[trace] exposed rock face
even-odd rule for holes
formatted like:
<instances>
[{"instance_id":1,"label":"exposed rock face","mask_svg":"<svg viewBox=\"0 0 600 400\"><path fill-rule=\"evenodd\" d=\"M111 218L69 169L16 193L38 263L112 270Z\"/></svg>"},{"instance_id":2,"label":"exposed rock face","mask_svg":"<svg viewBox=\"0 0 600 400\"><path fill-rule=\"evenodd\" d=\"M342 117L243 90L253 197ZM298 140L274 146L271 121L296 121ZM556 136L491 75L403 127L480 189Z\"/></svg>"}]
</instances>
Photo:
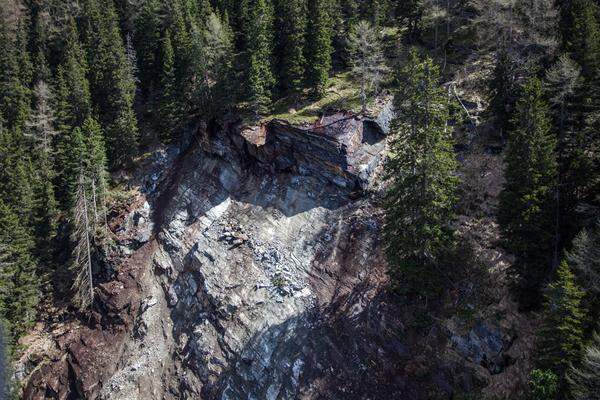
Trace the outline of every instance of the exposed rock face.
<instances>
[{"instance_id":1,"label":"exposed rock face","mask_svg":"<svg viewBox=\"0 0 600 400\"><path fill-rule=\"evenodd\" d=\"M431 343L454 346L462 358L479 365L484 357L494 363L511 344L481 325L465 338L435 327L426 332L427 342L404 326L396 304L387 298L385 264L380 241L381 212L375 205L377 176L385 144L386 116L363 120L353 115L340 114L324 118L311 129L293 127L276 120L264 127L241 131L237 129L200 129L186 152L156 152L140 176L140 194L128 211L113 227L119 245L113 256L116 278L97 286L98 310L88 326L72 320L71 331L55 335L59 351L33 370L25 388L24 398L149 399L407 399L448 398L459 388L478 386L471 376L454 375L461 361L442 359Z\"/></svg>"}]
</instances>

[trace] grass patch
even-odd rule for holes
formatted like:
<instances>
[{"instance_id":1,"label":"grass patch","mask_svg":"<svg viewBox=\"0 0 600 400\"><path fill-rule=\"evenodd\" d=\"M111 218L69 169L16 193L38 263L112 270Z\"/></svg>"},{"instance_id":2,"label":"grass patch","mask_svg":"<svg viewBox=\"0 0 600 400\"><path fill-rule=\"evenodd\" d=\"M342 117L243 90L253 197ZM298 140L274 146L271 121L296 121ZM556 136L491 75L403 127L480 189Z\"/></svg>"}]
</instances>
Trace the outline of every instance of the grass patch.
<instances>
[{"instance_id":1,"label":"grass patch","mask_svg":"<svg viewBox=\"0 0 600 400\"><path fill-rule=\"evenodd\" d=\"M250 125L254 125L267 122L273 119L281 119L295 125L312 124L318 119L322 111L331 110L341 110L359 112L361 108L359 85L354 78L350 71L343 71L332 76L329 80L327 89L324 97L317 100L311 100L307 90L303 93L301 97L295 96L290 96L279 99L273 104L272 111L269 115L262 116L259 121L253 120L251 115L247 115L243 121Z\"/></svg>"}]
</instances>

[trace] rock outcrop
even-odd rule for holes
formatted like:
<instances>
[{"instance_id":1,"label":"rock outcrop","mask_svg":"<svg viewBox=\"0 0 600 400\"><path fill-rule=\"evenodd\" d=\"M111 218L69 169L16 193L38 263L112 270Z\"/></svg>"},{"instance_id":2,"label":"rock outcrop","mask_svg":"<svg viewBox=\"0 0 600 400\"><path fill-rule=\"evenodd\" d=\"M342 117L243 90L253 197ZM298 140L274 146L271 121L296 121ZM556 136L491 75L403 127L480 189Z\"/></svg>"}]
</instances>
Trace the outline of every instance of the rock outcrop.
<instances>
[{"instance_id":1,"label":"rock outcrop","mask_svg":"<svg viewBox=\"0 0 600 400\"><path fill-rule=\"evenodd\" d=\"M90 320L73 319L52 335L59 349L32 368L25 386L24 398L145 399L416 399L445 398L481 384L476 379L454 374L461 361L444 359L442 349L450 345L454 353L476 364L488 360L493 369L510 345L502 334L494 334L485 326L477 326L465 338L433 325L426 333L406 327L397 302L388 298L386 268L380 238L382 216L377 204L380 170L391 111L385 108L383 114L367 120L351 114L328 115L311 127L294 127L280 120L258 128L198 128L185 151L156 151L134 180L140 192L125 213L111 223L117 245L110 258L115 277L96 286L96 310Z\"/></svg>"}]
</instances>

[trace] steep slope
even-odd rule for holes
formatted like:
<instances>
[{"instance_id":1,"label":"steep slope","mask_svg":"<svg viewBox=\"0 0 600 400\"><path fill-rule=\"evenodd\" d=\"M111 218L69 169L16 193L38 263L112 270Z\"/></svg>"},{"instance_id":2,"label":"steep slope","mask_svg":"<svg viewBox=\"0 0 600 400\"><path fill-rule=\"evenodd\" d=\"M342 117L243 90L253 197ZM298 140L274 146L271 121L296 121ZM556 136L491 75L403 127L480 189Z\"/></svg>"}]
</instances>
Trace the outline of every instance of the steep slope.
<instances>
[{"instance_id":1,"label":"steep slope","mask_svg":"<svg viewBox=\"0 0 600 400\"><path fill-rule=\"evenodd\" d=\"M424 326L418 322L423 309L403 306L387 292L386 268L379 236L383 216L377 205L381 189L379 175L391 111L385 106L377 118L367 120L351 114L328 115L311 127L295 127L279 120L255 129L195 127L184 151L158 151L148 158L133 181L140 191L125 213L112 221L117 245L109 258L116 274L97 288L97 310L91 319L58 324L47 336L56 344L43 361L21 363L22 376L28 375L23 398L150 399L348 399L416 399L445 398L492 384L511 365L524 363L528 355L513 354L519 342L514 320L509 321L495 309L487 312L501 321L497 323L477 322L470 326L451 319Z\"/></svg>"}]
</instances>

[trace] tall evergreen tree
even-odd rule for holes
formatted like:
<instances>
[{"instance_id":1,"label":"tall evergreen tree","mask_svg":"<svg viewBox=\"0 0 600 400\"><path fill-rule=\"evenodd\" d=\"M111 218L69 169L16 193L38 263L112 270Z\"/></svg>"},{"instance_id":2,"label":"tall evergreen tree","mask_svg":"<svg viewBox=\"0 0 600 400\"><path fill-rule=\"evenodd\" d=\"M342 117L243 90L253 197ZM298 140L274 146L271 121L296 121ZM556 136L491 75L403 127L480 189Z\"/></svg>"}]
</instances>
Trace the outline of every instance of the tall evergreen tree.
<instances>
[{"instance_id":1,"label":"tall evergreen tree","mask_svg":"<svg viewBox=\"0 0 600 400\"><path fill-rule=\"evenodd\" d=\"M84 167L82 163L86 156L85 140L80 127L63 132L58 145L57 156L60 169L58 170L57 185L61 206L64 212L70 210L73 206L76 200L76 193L79 176L83 173Z\"/></svg>"},{"instance_id":2,"label":"tall evergreen tree","mask_svg":"<svg viewBox=\"0 0 600 400\"><path fill-rule=\"evenodd\" d=\"M234 52L233 33L226 19L211 13L208 17L205 28L202 32L201 44L196 51L199 56L195 57L199 62L196 68L196 73L201 79L202 84L198 86L195 97L195 101L208 118L220 115L229 108L237 97L233 66Z\"/></svg>"},{"instance_id":3,"label":"tall evergreen tree","mask_svg":"<svg viewBox=\"0 0 600 400\"><path fill-rule=\"evenodd\" d=\"M554 371L564 384L564 377L570 365L578 361L581 353L581 347L583 335L582 328L582 322L583 314L580 308L583 293L574 282L575 278L566 261L563 261L557 269L555 280L549 285L545 295L543 319L542 326L538 332L537 347L537 358L536 362L539 368Z\"/></svg>"},{"instance_id":4,"label":"tall evergreen tree","mask_svg":"<svg viewBox=\"0 0 600 400\"><path fill-rule=\"evenodd\" d=\"M74 20L71 16L67 22L67 26L65 30L65 44L61 59L62 61L57 69L56 76L55 105L57 124L61 131L68 130L76 126L80 126L87 117L91 115L92 109L91 98L89 84L86 76L88 68L85 53L79 41L79 34Z\"/></svg>"},{"instance_id":5,"label":"tall evergreen tree","mask_svg":"<svg viewBox=\"0 0 600 400\"><path fill-rule=\"evenodd\" d=\"M106 151L102 129L98 122L92 118L88 118L84 123L81 128L85 149L85 156L83 164L83 170L89 187L90 207L94 225L98 227L104 225L106 230L107 220L107 212L106 208L107 202L107 180L108 180Z\"/></svg>"},{"instance_id":6,"label":"tall evergreen tree","mask_svg":"<svg viewBox=\"0 0 600 400\"><path fill-rule=\"evenodd\" d=\"M161 4L159 0L148 0L143 3L140 11L135 21L136 33L134 37L135 47L137 49L140 86L142 94L147 101L152 101L152 94L158 82L158 74L160 70L159 58L160 46L160 35L161 23L160 14ZM152 108L152 103L149 107Z\"/></svg>"},{"instance_id":7,"label":"tall evergreen tree","mask_svg":"<svg viewBox=\"0 0 600 400\"><path fill-rule=\"evenodd\" d=\"M0 270L0 303L4 306L2 318L9 322L9 327L13 341L26 331L35 320L36 312L36 306L39 300L39 283L35 272L36 266L31 253L33 242L27 231L19 222L18 216L0 198L0 259L5 260L5 264Z\"/></svg>"},{"instance_id":8,"label":"tall evergreen tree","mask_svg":"<svg viewBox=\"0 0 600 400\"><path fill-rule=\"evenodd\" d=\"M137 149L138 126L133 106L136 89L132 66L126 56L124 43L118 22L118 17L111 2L104 0L86 0L84 4L84 21L87 53L89 65L94 65L90 70L90 84L94 104L98 106L100 121L105 128L110 166L114 168L130 163Z\"/></svg>"},{"instance_id":9,"label":"tall evergreen tree","mask_svg":"<svg viewBox=\"0 0 600 400\"><path fill-rule=\"evenodd\" d=\"M165 142L169 142L172 137L175 128L179 120L179 109L178 98L176 90L176 82L174 58L174 52L171 40L171 34L168 29L162 41L161 52L161 58L162 66L160 75L161 93L160 92L159 108L161 136Z\"/></svg>"},{"instance_id":10,"label":"tall evergreen tree","mask_svg":"<svg viewBox=\"0 0 600 400\"><path fill-rule=\"evenodd\" d=\"M273 12L270 0L257 0L253 3L246 41L248 46L246 52L248 59L248 82L247 82L251 107L254 112L258 114L262 114L268 112L272 99L272 89L275 83L275 80L272 69L273 43Z\"/></svg>"},{"instance_id":11,"label":"tall evergreen tree","mask_svg":"<svg viewBox=\"0 0 600 400\"><path fill-rule=\"evenodd\" d=\"M326 91L330 72L332 65L332 41L331 22L327 0L308 0L308 18L307 35L306 58L307 67L306 74L306 82L315 97L319 98L324 96Z\"/></svg>"},{"instance_id":12,"label":"tall evergreen tree","mask_svg":"<svg viewBox=\"0 0 600 400\"><path fill-rule=\"evenodd\" d=\"M17 215L23 226L27 228L31 228L33 216L32 213L33 206L32 169L31 160L24 144L24 138L19 129L4 129L0 123L0 197Z\"/></svg>"},{"instance_id":13,"label":"tall evergreen tree","mask_svg":"<svg viewBox=\"0 0 600 400\"><path fill-rule=\"evenodd\" d=\"M448 125L448 100L444 90L439 85L439 71L430 58L420 60L416 52L412 51L407 65L400 74L404 81L395 98L395 106L398 114L386 169L386 176L390 184L385 201L386 219L384 233L387 245L386 251L393 279L403 274L410 279L417 279L425 274L425 270L438 265L440 255L452 242L453 233L449 225L453 219L457 193L458 180L456 173L458 165L454 154L450 129Z\"/></svg>"},{"instance_id":14,"label":"tall evergreen tree","mask_svg":"<svg viewBox=\"0 0 600 400\"><path fill-rule=\"evenodd\" d=\"M510 133L505 159L505 183L500 196L500 205L498 218L507 249L517 257L511 269L518 279L524 305L530 306L539 304L541 289L549 277L551 268L555 234L555 192L557 172L557 165L554 152L556 144L555 138L550 132L550 124L547 106L543 98L541 83L538 78L532 78L524 85L522 95L517 102L511 123L514 128Z\"/></svg>"},{"instance_id":15,"label":"tall evergreen tree","mask_svg":"<svg viewBox=\"0 0 600 400\"><path fill-rule=\"evenodd\" d=\"M53 181L55 177L54 168L53 138L58 134L54 127L55 118L51 105L51 93L47 84L43 81L39 81L36 85L34 91L36 105L27 122L27 135L31 141L35 156L36 172L33 188L33 206L35 234L37 241L38 254L46 254L50 249L50 242L56 234L57 224L57 205L54 192Z\"/></svg>"},{"instance_id":16,"label":"tall evergreen tree","mask_svg":"<svg viewBox=\"0 0 600 400\"><path fill-rule=\"evenodd\" d=\"M25 49L25 33L22 25L17 26L16 39L12 34L6 21L0 20L0 54L3 54L0 58L0 112L5 118L5 124L8 128L21 127L27 118L29 112L30 96L30 92L28 86L31 82L31 68L28 53Z\"/></svg>"},{"instance_id":17,"label":"tall evergreen tree","mask_svg":"<svg viewBox=\"0 0 600 400\"><path fill-rule=\"evenodd\" d=\"M568 252L566 257L578 277L578 281L585 293L584 304L588 316L586 319L592 325L596 324L600 315L600 222L592 229L584 229L575 237L571 251Z\"/></svg>"},{"instance_id":18,"label":"tall evergreen tree","mask_svg":"<svg viewBox=\"0 0 600 400\"><path fill-rule=\"evenodd\" d=\"M306 0L278 0L276 3L276 20L277 34L276 47L277 65L279 65L278 78L284 92L288 94L299 94L304 83L305 59L304 50L305 44L306 22Z\"/></svg>"},{"instance_id":19,"label":"tall evergreen tree","mask_svg":"<svg viewBox=\"0 0 600 400\"><path fill-rule=\"evenodd\" d=\"M575 367L571 366L567 378L569 383L569 387L572 399L577 400L600 400L600 335L595 332L591 343L586 347L583 359L580 367Z\"/></svg>"}]
</instances>

